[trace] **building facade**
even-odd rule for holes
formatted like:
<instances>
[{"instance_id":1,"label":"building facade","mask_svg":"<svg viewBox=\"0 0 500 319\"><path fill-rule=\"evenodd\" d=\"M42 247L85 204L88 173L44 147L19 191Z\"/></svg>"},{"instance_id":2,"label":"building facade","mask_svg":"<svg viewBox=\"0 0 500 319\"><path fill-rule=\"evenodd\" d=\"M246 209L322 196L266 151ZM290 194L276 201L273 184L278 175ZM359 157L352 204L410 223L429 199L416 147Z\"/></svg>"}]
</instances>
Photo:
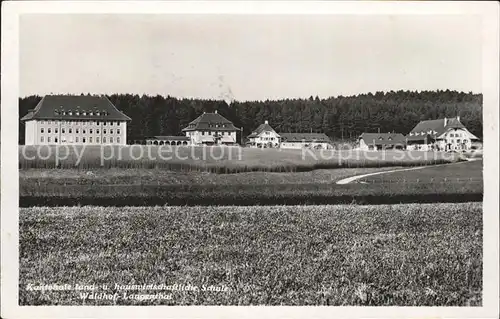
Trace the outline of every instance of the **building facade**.
<instances>
[{"instance_id":1,"label":"building facade","mask_svg":"<svg viewBox=\"0 0 500 319\"><path fill-rule=\"evenodd\" d=\"M249 147L258 148L275 148L279 147L280 143L281 136L277 133L275 131L269 124L267 119L263 124L259 125L251 134L247 136L248 142L245 144Z\"/></svg>"},{"instance_id":2,"label":"building facade","mask_svg":"<svg viewBox=\"0 0 500 319\"><path fill-rule=\"evenodd\" d=\"M147 138L146 140L146 144L149 145L162 145L181 146L187 146L191 145L191 142L189 137L185 136L153 136L155 137Z\"/></svg>"},{"instance_id":3,"label":"building facade","mask_svg":"<svg viewBox=\"0 0 500 319\"><path fill-rule=\"evenodd\" d=\"M104 96L81 96L59 95L50 95L42 98L35 108L31 110L21 119L25 125L25 145L60 145L77 144L100 145L104 144L121 145L126 145L127 137L127 122L132 120L120 111Z\"/></svg>"},{"instance_id":4,"label":"building facade","mask_svg":"<svg viewBox=\"0 0 500 319\"><path fill-rule=\"evenodd\" d=\"M433 120L422 121L416 125L406 137L407 143L407 149L412 150L416 150L429 151L433 150L440 151L467 151L471 149L473 142L480 140L476 136L469 132L465 126L460 121L460 117L458 116L455 118L448 118Z\"/></svg>"},{"instance_id":5,"label":"building facade","mask_svg":"<svg viewBox=\"0 0 500 319\"><path fill-rule=\"evenodd\" d=\"M237 140L236 132L240 130L239 128L235 127L233 123L215 111L214 113L204 113L188 124L188 126L182 130L189 139L191 145L197 146L222 145L238 145Z\"/></svg>"},{"instance_id":6,"label":"building facade","mask_svg":"<svg viewBox=\"0 0 500 319\"><path fill-rule=\"evenodd\" d=\"M330 138L326 134L320 133L280 133L281 137L280 148L287 149L301 149L305 148L318 149L333 149Z\"/></svg>"},{"instance_id":7,"label":"building facade","mask_svg":"<svg viewBox=\"0 0 500 319\"><path fill-rule=\"evenodd\" d=\"M363 133L358 139L358 145L359 149L364 150L375 150L398 149L405 149L406 145L404 135L400 133Z\"/></svg>"}]
</instances>

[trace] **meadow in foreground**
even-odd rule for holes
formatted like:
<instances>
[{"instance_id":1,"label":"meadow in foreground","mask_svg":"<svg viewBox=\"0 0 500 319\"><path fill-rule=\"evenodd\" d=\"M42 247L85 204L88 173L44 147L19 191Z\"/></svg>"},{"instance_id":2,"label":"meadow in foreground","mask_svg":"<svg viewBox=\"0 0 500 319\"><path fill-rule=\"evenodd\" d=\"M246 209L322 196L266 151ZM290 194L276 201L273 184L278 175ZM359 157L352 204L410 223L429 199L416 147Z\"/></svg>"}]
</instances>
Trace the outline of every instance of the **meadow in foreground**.
<instances>
[{"instance_id":1,"label":"meadow in foreground","mask_svg":"<svg viewBox=\"0 0 500 319\"><path fill-rule=\"evenodd\" d=\"M459 204L413 204L378 206L345 205L341 206L207 207L169 207L115 208L91 207L29 208L20 210L20 305L58 304L63 305L82 305L79 293L72 291L27 291L27 284L109 284L112 293L114 284L158 284L225 285L230 289L224 292L174 292L172 300L139 301L117 299L116 304L234 305L317 305L480 306L482 301L482 203L463 203ZM114 304L109 300L87 300L85 304ZM158 291L140 291L154 294Z\"/></svg>"},{"instance_id":2,"label":"meadow in foreground","mask_svg":"<svg viewBox=\"0 0 500 319\"><path fill-rule=\"evenodd\" d=\"M33 206L61 206L84 205L120 206L189 205L262 205L368 203L377 204L423 202L450 202L481 201L483 192L482 173L482 161L464 162L437 167L430 166L418 170L364 178L370 185L359 184L337 185L337 181L346 177L399 168L349 168L282 173L264 172L252 172L232 174L218 174L202 172L178 172L159 169L102 169L90 171L72 169L38 169L20 170L20 205L24 207Z\"/></svg>"}]
</instances>

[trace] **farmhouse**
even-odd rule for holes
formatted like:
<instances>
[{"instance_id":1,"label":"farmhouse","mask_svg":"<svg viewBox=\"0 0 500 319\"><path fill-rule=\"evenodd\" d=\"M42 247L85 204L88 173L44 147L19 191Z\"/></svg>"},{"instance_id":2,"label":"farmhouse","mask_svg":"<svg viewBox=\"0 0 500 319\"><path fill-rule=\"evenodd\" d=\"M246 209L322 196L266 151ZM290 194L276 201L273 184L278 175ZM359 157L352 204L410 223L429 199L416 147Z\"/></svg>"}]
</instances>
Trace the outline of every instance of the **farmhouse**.
<instances>
[{"instance_id":1,"label":"farmhouse","mask_svg":"<svg viewBox=\"0 0 500 319\"><path fill-rule=\"evenodd\" d=\"M251 134L247 136L248 140L246 144L247 146L255 148L272 148L279 147L280 141L281 136L277 133L275 131L269 124L267 119L263 124L259 125Z\"/></svg>"},{"instance_id":2,"label":"farmhouse","mask_svg":"<svg viewBox=\"0 0 500 319\"><path fill-rule=\"evenodd\" d=\"M400 133L362 133L358 140L360 150L373 150L396 149L405 149L405 137Z\"/></svg>"},{"instance_id":3,"label":"farmhouse","mask_svg":"<svg viewBox=\"0 0 500 319\"><path fill-rule=\"evenodd\" d=\"M305 148L324 149L328 149L332 148L331 141L328 136L323 133L281 133L281 139L280 148L287 149L298 149Z\"/></svg>"},{"instance_id":4,"label":"farmhouse","mask_svg":"<svg viewBox=\"0 0 500 319\"><path fill-rule=\"evenodd\" d=\"M422 121L415 126L407 136L407 149L416 150L424 150L459 151L471 149L472 141L478 141L477 137L468 131L466 127L460 122L460 117L458 116L455 118L448 118L433 120Z\"/></svg>"},{"instance_id":5,"label":"farmhouse","mask_svg":"<svg viewBox=\"0 0 500 319\"><path fill-rule=\"evenodd\" d=\"M116 108L107 97L103 96L47 95L41 99L35 108L31 110L21 119L25 124L25 145L76 144L109 144L126 145L127 121L132 120Z\"/></svg>"},{"instance_id":6,"label":"farmhouse","mask_svg":"<svg viewBox=\"0 0 500 319\"><path fill-rule=\"evenodd\" d=\"M233 123L219 114L218 115L217 110L213 113L204 113L188 124L188 126L182 130L189 139L191 145L236 145L237 143L236 133L239 129L233 125Z\"/></svg>"}]
</instances>

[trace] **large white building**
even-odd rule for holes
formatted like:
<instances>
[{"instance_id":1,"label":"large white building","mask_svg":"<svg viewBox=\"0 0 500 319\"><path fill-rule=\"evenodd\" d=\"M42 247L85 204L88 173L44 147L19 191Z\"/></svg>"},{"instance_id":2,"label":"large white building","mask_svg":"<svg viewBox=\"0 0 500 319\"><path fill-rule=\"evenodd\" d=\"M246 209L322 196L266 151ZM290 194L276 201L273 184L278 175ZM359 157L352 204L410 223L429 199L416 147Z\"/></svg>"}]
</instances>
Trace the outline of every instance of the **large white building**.
<instances>
[{"instance_id":1,"label":"large white building","mask_svg":"<svg viewBox=\"0 0 500 319\"><path fill-rule=\"evenodd\" d=\"M31 110L21 119L25 124L25 145L87 144L94 145L108 144L126 145L127 133L127 121L132 120L120 111L104 96L49 95L42 98L35 108Z\"/></svg>"},{"instance_id":2,"label":"large white building","mask_svg":"<svg viewBox=\"0 0 500 319\"><path fill-rule=\"evenodd\" d=\"M210 145L237 145L237 138L236 133L239 129L233 125L233 123L215 111L214 113L204 113L188 124L188 126L182 130L189 138L190 144L195 146Z\"/></svg>"},{"instance_id":3,"label":"large white building","mask_svg":"<svg viewBox=\"0 0 500 319\"><path fill-rule=\"evenodd\" d=\"M259 125L248 137L247 135L248 141L246 144L247 146L255 148L277 148L280 144L280 140L281 136L270 126L267 120L263 124Z\"/></svg>"},{"instance_id":4,"label":"large white building","mask_svg":"<svg viewBox=\"0 0 500 319\"><path fill-rule=\"evenodd\" d=\"M460 117L458 116L455 118L448 118L433 120L422 121L416 125L406 137L407 149L414 150L422 150L426 151L430 150L451 151L462 151L471 150L472 142L479 140L476 136L469 132L465 126L460 121Z\"/></svg>"}]
</instances>

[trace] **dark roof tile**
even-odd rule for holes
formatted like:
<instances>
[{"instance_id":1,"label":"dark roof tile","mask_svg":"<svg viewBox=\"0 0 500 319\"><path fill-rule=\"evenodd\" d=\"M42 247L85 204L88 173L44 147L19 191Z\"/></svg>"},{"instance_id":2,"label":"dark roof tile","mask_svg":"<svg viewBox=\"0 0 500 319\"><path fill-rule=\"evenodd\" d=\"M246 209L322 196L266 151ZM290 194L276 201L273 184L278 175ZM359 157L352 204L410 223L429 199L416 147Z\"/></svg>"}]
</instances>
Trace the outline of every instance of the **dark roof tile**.
<instances>
[{"instance_id":1,"label":"dark roof tile","mask_svg":"<svg viewBox=\"0 0 500 319\"><path fill-rule=\"evenodd\" d=\"M405 137L400 133L364 133L358 138L363 140L366 144L373 145L373 144L378 145L387 145L404 144L405 142Z\"/></svg>"},{"instance_id":2,"label":"dark roof tile","mask_svg":"<svg viewBox=\"0 0 500 319\"><path fill-rule=\"evenodd\" d=\"M271 131L276 133L274 129L267 123L262 123L264 124L260 124L248 137L249 138L255 137L257 136L264 131Z\"/></svg>"},{"instance_id":3,"label":"dark roof tile","mask_svg":"<svg viewBox=\"0 0 500 319\"><path fill-rule=\"evenodd\" d=\"M171 140L186 141L190 140L190 138L186 136L155 136L149 139L166 140Z\"/></svg>"},{"instance_id":4,"label":"dark roof tile","mask_svg":"<svg viewBox=\"0 0 500 319\"><path fill-rule=\"evenodd\" d=\"M281 137L283 142L325 142L330 143L331 141L329 137L326 134L322 133L279 133Z\"/></svg>"},{"instance_id":5,"label":"dark roof tile","mask_svg":"<svg viewBox=\"0 0 500 319\"><path fill-rule=\"evenodd\" d=\"M431 141L434 139L432 135L428 134L423 134L425 135L411 135L413 136L408 135L406 136L406 140L407 142L420 141L424 141L426 140L430 142Z\"/></svg>"},{"instance_id":6,"label":"dark roof tile","mask_svg":"<svg viewBox=\"0 0 500 319\"><path fill-rule=\"evenodd\" d=\"M235 131L239 129L233 125L233 123L221 115L217 113L204 113L198 117L194 120L190 122L188 126L181 131L185 131L206 130L217 131Z\"/></svg>"},{"instance_id":7,"label":"dark roof tile","mask_svg":"<svg viewBox=\"0 0 500 319\"><path fill-rule=\"evenodd\" d=\"M21 120L25 121L32 120L98 120L121 121L129 121L132 119L121 112L111 103L107 97L103 96L53 95L47 95L38 103L34 110L30 110Z\"/></svg>"},{"instance_id":8,"label":"dark roof tile","mask_svg":"<svg viewBox=\"0 0 500 319\"><path fill-rule=\"evenodd\" d=\"M428 120L419 122L411 131L410 133L421 133L423 132L431 135L432 136L439 136L451 128L465 128L458 118L447 118L445 126L445 119ZM426 135L420 135L424 137Z\"/></svg>"}]
</instances>

